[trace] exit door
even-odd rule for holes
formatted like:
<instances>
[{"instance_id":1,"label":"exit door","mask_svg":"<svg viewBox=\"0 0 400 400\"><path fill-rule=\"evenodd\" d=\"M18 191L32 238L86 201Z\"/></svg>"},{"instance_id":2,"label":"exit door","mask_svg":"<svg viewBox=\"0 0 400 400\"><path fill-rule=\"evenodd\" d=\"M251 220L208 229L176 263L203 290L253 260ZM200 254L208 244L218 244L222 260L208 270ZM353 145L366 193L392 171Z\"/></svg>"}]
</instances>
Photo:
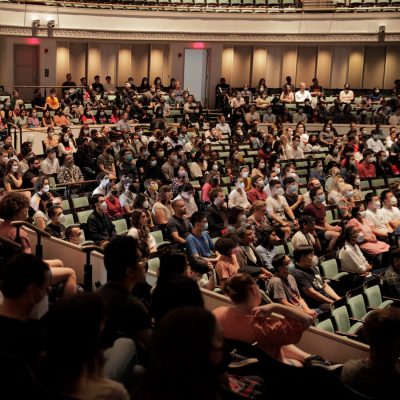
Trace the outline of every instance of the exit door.
<instances>
[{"instance_id":1,"label":"exit door","mask_svg":"<svg viewBox=\"0 0 400 400\"><path fill-rule=\"evenodd\" d=\"M208 49L185 49L184 62L184 76L183 81L184 87L189 89L190 93L194 95L196 100L201 102L203 106L207 106L208 100L207 96L208 64Z\"/></svg>"},{"instance_id":2,"label":"exit door","mask_svg":"<svg viewBox=\"0 0 400 400\"><path fill-rule=\"evenodd\" d=\"M33 97L34 88L22 88L21 86L39 86L39 76L38 72L39 62L39 47L37 46L15 44L14 47L14 87L19 88L19 94L22 99L30 101Z\"/></svg>"}]
</instances>

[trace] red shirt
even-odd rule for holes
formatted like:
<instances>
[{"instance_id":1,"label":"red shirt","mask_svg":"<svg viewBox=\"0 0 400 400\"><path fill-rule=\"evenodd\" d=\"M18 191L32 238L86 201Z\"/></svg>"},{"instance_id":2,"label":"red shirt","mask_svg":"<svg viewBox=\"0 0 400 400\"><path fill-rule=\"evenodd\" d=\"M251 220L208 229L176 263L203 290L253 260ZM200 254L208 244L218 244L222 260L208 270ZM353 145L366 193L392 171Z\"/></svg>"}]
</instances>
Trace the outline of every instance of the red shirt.
<instances>
[{"instance_id":1,"label":"red shirt","mask_svg":"<svg viewBox=\"0 0 400 400\"><path fill-rule=\"evenodd\" d=\"M262 189L261 191L256 188L254 188L247 192L247 197L250 203L252 203L257 200L261 200L265 201L267 197L267 195Z\"/></svg>"},{"instance_id":2,"label":"red shirt","mask_svg":"<svg viewBox=\"0 0 400 400\"><path fill-rule=\"evenodd\" d=\"M107 196L105 199L107 206L107 213L108 213L110 217L118 217L123 215L123 211L122 207L118 198L114 196L113 201L111 201Z\"/></svg>"},{"instance_id":3,"label":"red shirt","mask_svg":"<svg viewBox=\"0 0 400 400\"><path fill-rule=\"evenodd\" d=\"M306 206L304 210L304 214L310 215L314 217L315 219L315 225L323 227L326 224L324 224L326 212L325 207L322 203L318 208L313 202Z\"/></svg>"},{"instance_id":4,"label":"red shirt","mask_svg":"<svg viewBox=\"0 0 400 400\"><path fill-rule=\"evenodd\" d=\"M364 161L357 166L357 167L360 178L375 178L376 176L376 171L375 166L371 163L368 164Z\"/></svg>"}]
</instances>

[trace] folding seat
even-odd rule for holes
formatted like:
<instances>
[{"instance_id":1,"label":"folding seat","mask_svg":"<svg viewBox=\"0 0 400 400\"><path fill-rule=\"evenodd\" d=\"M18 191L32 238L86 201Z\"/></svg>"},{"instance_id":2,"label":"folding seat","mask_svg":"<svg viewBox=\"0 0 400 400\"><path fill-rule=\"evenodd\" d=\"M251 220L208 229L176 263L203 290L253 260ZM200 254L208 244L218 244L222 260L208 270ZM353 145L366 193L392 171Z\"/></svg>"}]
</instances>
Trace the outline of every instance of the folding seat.
<instances>
[{"instance_id":1,"label":"folding seat","mask_svg":"<svg viewBox=\"0 0 400 400\"><path fill-rule=\"evenodd\" d=\"M349 315L345 298L341 298L343 299L338 300L331 304L331 313L335 326L335 333L347 336L352 336L356 337L358 332L363 326L363 322L354 322L352 325Z\"/></svg>"},{"instance_id":2,"label":"folding seat","mask_svg":"<svg viewBox=\"0 0 400 400\"><path fill-rule=\"evenodd\" d=\"M85 194L84 196L76 197L72 198L72 204L74 209L78 209L89 208L89 201L87 196Z\"/></svg>"},{"instance_id":3,"label":"folding seat","mask_svg":"<svg viewBox=\"0 0 400 400\"><path fill-rule=\"evenodd\" d=\"M171 244L171 242L167 241L164 240L162 231L161 230L151 231L150 233L153 237L155 239L157 247L161 245Z\"/></svg>"},{"instance_id":4,"label":"folding seat","mask_svg":"<svg viewBox=\"0 0 400 400\"><path fill-rule=\"evenodd\" d=\"M321 275L325 278L330 280L337 281L339 282L345 278L349 275L348 272L339 272L339 270L336 259L331 259L323 261L320 264Z\"/></svg>"},{"instance_id":5,"label":"folding seat","mask_svg":"<svg viewBox=\"0 0 400 400\"><path fill-rule=\"evenodd\" d=\"M268 0L268 7L273 8L279 8L280 6L280 0Z\"/></svg>"},{"instance_id":6,"label":"folding seat","mask_svg":"<svg viewBox=\"0 0 400 400\"><path fill-rule=\"evenodd\" d=\"M242 4L242 0L231 0L231 6L236 7L240 7Z\"/></svg>"},{"instance_id":7,"label":"folding seat","mask_svg":"<svg viewBox=\"0 0 400 400\"><path fill-rule=\"evenodd\" d=\"M379 279L374 280L370 280L365 282L363 288L364 286L364 294L368 304L368 307L372 309L383 309L389 307L393 304L393 300L383 297L381 293L381 289L379 283Z\"/></svg>"},{"instance_id":8,"label":"folding seat","mask_svg":"<svg viewBox=\"0 0 400 400\"><path fill-rule=\"evenodd\" d=\"M153 272L158 272L158 271L160 264L160 259L157 257L153 258L148 260L148 269Z\"/></svg>"},{"instance_id":9,"label":"folding seat","mask_svg":"<svg viewBox=\"0 0 400 400\"><path fill-rule=\"evenodd\" d=\"M120 235L124 235L128 232L128 228L126 219L124 218L120 218L122 219L113 220L112 223L114 224L116 231L117 234Z\"/></svg>"},{"instance_id":10,"label":"folding seat","mask_svg":"<svg viewBox=\"0 0 400 400\"><path fill-rule=\"evenodd\" d=\"M317 329L332 333L335 333L335 329L330 312L326 312L324 313L319 315L315 320L315 326Z\"/></svg>"},{"instance_id":11,"label":"folding seat","mask_svg":"<svg viewBox=\"0 0 400 400\"><path fill-rule=\"evenodd\" d=\"M242 5L245 7L253 7L254 3L254 0L242 0Z\"/></svg>"},{"instance_id":12,"label":"folding seat","mask_svg":"<svg viewBox=\"0 0 400 400\"><path fill-rule=\"evenodd\" d=\"M63 210L63 215L64 213L65 219L63 225L66 227L70 226L75 224L74 217L74 216L72 212L73 211L69 211Z\"/></svg>"},{"instance_id":13,"label":"folding seat","mask_svg":"<svg viewBox=\"0 0 400 400\"><path fill-rule=\"evenodd\" d=\"M89 209L90 210L86 210L77 212L77 217L78 221L80 224L84 224L87 223L87 220L89 216L93 213L93 210Z\"/></svg>"},{"instance_id":14,"label":"folding seat","mask_svg":"<svg viewBox=\"0 0 400 400\"><path fill-rule=\"evenodd\" d=\"M360 320L364 320L368 313L364 295L364 290L362 286L355 289L348 291L346 295L347 303L350 311L351 317Z\"/></svg>"}]
</instances>

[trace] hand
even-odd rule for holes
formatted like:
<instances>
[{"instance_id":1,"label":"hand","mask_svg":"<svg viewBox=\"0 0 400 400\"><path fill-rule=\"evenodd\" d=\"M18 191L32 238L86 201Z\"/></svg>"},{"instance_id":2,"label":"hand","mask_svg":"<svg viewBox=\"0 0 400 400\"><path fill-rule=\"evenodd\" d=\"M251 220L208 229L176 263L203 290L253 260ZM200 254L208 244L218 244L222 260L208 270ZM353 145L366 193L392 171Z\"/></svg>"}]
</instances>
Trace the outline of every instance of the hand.
<instances>
[{"instance_id":1,"label":"hand","mask_svg":"<svg viewBox=\"0 0 400 400\"><path fill-rule=\"evenodd\" d=\"M299 224L297 220L293 220L293 223L296 227L300 225Z\"/></svg>"},{"instance_id":2,"label":"hand","mask_svg":"<svg viewBox=\"0 0 400 400\"><path fill-rule=\"evenodd\" d=\"M314 310L310 309L306 310L304 310L308 315L314 318L319 314Z\"/></svg>"},{"instance_id":3,"label":"hand","mask_svg":"<svg viewBox=\"0 0 400 400\"><path fill-rule=\"evenodd\" d=\"M298 195L297 203L299 204L303 202L303 195Z\"/></svg>"},{"instance_id":4,"label":"hand","mask_svg":"<svg viewBox=\"0 0 400 400\"><path fill-rule=\"evenodd\" d=\"M342 230L342 228L338 226L334 226L334 231L339 232L343 231Z\"/></svg>"}]
</instances>

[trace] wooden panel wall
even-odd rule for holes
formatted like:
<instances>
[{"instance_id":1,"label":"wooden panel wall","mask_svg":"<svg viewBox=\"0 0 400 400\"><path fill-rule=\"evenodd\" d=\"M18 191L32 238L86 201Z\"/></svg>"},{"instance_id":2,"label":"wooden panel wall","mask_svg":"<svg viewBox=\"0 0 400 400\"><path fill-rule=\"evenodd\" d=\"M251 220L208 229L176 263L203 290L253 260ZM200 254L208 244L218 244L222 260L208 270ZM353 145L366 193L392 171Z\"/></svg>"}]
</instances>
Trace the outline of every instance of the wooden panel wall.
<instances>
[{"instance_id":1,"label":"wooden panel wall","mask_svg":"<svg viewBox=\"0 0 400 400\"><path fill-rule=\"evenodd\" d=\"M300 82L305 82L309 84L316 74L318 47L314 46L315 47L299 47L297 54L297 64L296 79L295 81L298 88Z\"/></svg>"}]
</instances>

